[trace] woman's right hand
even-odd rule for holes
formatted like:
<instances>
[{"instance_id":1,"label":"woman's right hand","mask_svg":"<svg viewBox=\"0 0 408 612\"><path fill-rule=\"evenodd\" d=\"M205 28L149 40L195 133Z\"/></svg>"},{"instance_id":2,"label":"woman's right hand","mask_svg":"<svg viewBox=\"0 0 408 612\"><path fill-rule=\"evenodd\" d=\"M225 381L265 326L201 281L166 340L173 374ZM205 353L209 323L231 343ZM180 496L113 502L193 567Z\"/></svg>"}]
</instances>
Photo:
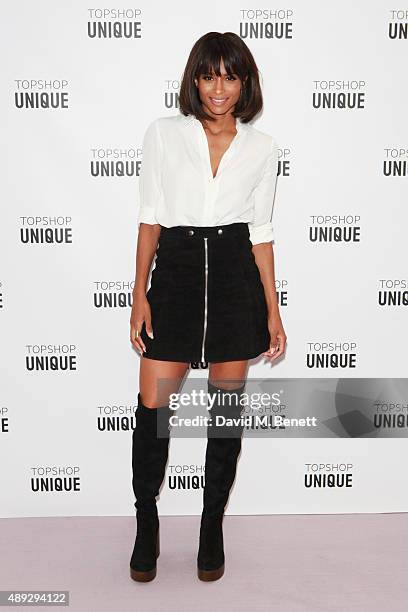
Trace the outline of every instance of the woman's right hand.
<instances>
[{"instance_id":1,"label":"woman's right hand","mask_svg":"<svg viewBox=\"0 0 408 612\"><path fill-rule=\"evenodd\" d=\"M130 322L130 339L132 344L141 355L146 349L145 345L140 335L143 323L144 321L146 332L153 340L153 332L151 324L151 309L148 301L146 295L143 295L133 298L132 308ZM139 332L138 336L136 338L136 332Z\"/></svg>"}]
</instances>

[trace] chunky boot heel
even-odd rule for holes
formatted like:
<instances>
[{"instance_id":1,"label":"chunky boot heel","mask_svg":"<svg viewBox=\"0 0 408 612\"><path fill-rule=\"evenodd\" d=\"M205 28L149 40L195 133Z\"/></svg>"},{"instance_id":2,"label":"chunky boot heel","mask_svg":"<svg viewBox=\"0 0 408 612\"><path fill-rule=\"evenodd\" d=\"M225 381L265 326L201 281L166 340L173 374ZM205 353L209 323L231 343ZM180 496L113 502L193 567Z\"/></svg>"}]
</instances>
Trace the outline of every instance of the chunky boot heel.
<instances>
[{"instance_id":1,"label":"chunky boot heel","mask_svg":"<svg viewBox=\"0 0 408 612\"><path fill-rule=\"evenodd\" d=\"M200 569L198 566L198 578L202 581L213 581L217 580L223 576L224 572L225 564L223 563L220 567L215 570L206 570Z\"/></svg>"},{"instance_id":2,"label":"chunky boot heel","mask_svg":"<svg viewBox=\"0 0 408 612\"><path fill-rule=\"evenodd\" d=\"M132 556L130 567L130 575L133 580L140 582L147 582L152 580L156 577L157 569L156 564L156 560L159 556L160 552L159 529L157 531L155 551L154 552L155 559L151 561L151 567L150 569L135 569L139 567L144 568L145 561L140 561L137 557L137 546L135 546L134 554Z\"/></svg>"},{"instance_id":3,"label":"chunky boot heel","mask_svg":"<svg viewBox=\"0 0 408 612\"><path fill-rule=\"evenodd\" d=\"M203 508L200 525L199 548L197 558L197 574L199 579L203 581L215 581L223 576L225 568L225 561L222 525L225 507L227 503L230 491L235 478L237 459L241 449L243 425L239 424L232 427L225 425L220 427L214 424L207 427L207 443L205 463L205 482L203 496ZM216 422L215 416L222 415L227 418L237 418L241 415L242 407L240 400L245 388L245 384L238 388L229 390L216 387L208 381L208 391L210 395L216 394L216 400L211 411L212 424Z\"/></svg>"},{"instance_id":4,"label":"chunky boot heel","mask_svg":"<svg viewBox=\"0 0 408 612\"><path fill-rule=\"evenodd\" d=\"M203 515L200 528L200 544L197 561L197 568L198 578L203 581L211 581L218 580L224 574L225 564L225 560L223 546L222 521L222 516L210 518Z\"/></svg>"},{"instance_id":5,"label":"chunky boot heel","mask_svg":"<svg viewBox=\"0 0 408 612\"><path fill-rule=\"evenodd\" d=\"M159 520L156 501L160 487L164 479L169 447L168 420L173 411L167 406L151 409L143 405L139 393L136 413L136 425L132 437L132 462L133 476L132 483L136 500L135 505L136 510L137 532L133 551L130 562L130 575L133 580L140 582L148 582L155 578L157 570L156 561L160 553ZM167 419L163 422L167 425L167 437L158 437L158 419Z\"/></svg>"},{"instance_id":6,"label":"chunky boot heel","mask_svg":"<svg viewBox=\"0 0 408 612\"><path fill-rule=\"evenodd\" d=\"M217 580L223 576L224 572L224 564L223 564L216 570L203 570L199 568L198 569L198 578L202 581L213 581Z\"/></svg>"}]
</instances>

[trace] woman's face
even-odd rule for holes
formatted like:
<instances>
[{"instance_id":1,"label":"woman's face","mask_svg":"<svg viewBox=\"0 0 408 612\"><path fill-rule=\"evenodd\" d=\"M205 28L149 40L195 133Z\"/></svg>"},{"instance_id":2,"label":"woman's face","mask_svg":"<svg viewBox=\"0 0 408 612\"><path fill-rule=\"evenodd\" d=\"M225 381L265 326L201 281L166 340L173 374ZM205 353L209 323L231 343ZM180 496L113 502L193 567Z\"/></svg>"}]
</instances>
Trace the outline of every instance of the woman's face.
<instances>
[{"instance_id":1,"label":"woman's face","mask_svg":"<svg viewBox=\"0 0 408 612\"><path fill-rule=\"evenodd\" d=\"M209 74L201 74L198 79L195 79L195 83L198 88L199 96L206 112L211 115L223 115L232 111L240 96L241 87L242 83L238 75L229 76L226 72L223 60L221 58L220 66L221 76L218 76L213 72Z\"/></svg>"}]
</instances>

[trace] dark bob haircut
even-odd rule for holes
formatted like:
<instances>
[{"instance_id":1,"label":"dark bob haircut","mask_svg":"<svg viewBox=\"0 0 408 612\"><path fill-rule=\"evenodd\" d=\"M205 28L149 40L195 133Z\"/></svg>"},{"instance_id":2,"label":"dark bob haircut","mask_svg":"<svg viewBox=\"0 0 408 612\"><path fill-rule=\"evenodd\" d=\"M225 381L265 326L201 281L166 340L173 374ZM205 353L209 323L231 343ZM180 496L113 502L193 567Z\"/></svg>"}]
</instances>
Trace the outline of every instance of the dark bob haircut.
<instances>
[{"instance_id":1,"label":"dark bob haircut","mask_svg":"<svg viewBox=\"0 0 408 612\"><path fill-rule=\"evenodd\" d=\"M252 54L248 47L238 35L232 32L221 33L217 32L208 32L197 40L191 50L183 75L179 93L179 107L183 115L193 115L198 119L205 119L212 120L213 118L203 111L202 105L194 79L203 74L208 74L214 71L217 76L221 76L220 67L220 60L223 59L226 71L229 76L235 73L242 80L241 95L232 114L235 117L239 117L243 123L249 122L262 110L263 102L258 69Z\"/></svg>"}]
</instances>

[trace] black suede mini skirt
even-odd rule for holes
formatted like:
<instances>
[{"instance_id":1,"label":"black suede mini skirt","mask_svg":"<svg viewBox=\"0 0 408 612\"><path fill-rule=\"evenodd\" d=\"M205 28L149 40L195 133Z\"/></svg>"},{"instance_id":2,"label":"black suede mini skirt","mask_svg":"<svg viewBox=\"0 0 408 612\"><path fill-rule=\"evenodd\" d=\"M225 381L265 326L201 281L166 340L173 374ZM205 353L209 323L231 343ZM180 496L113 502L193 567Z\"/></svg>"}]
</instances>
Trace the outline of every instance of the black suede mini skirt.
<instances>
[{"instance_id":1,"label":"black suede mini skirt","mask_svg":"<svg viewBox=\"0 0 408 612\"><path fill-rule=\"evenodd\" d=\"M252 249L247 223L239 222L227 225L210 227L186 226L162 227L156 252L155 264L146 296L151 308L151 317L154 339L147 335L144 322L141 331L141 337L146 347L143 358L200 364L205 367L209 363L253 359L269 349L270 341L267 320L268 315L264 289Z\"/></svg>"}]
</instances>

